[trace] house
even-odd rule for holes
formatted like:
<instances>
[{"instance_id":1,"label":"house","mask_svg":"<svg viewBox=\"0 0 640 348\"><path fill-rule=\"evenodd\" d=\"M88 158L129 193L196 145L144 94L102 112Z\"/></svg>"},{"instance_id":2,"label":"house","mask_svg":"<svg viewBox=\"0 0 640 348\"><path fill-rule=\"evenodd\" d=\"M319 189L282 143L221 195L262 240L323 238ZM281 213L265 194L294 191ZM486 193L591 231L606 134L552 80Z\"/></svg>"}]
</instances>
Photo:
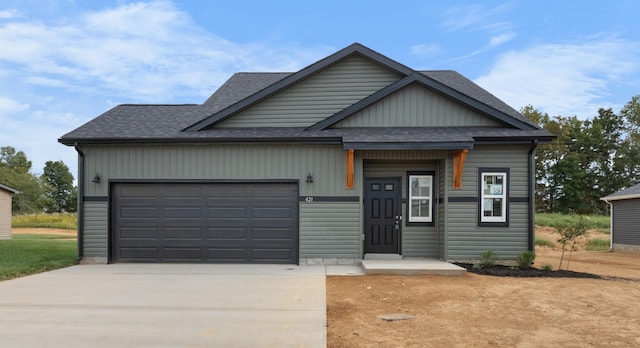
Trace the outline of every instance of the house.
<instances>
[{"instance_id":1,"label":"house","mask_svg":"<svg viewBox=\"0 0 640 348\"><path fill-rule=\"evenodd\" d=\"M534 154L537 144L551 141L555 137L468 79L453 71L416 71L362 45L355 43L294 73L236 73L201 105L119 105L58 139L77 150L79 157L79 253L85 262L218 262L241 263L357 263L365 257L422 257L449 260L477 259L482 251L493 250L505 259L515 259L519 252L534 249Z\"/></svg>"},{"instance_id":2,"label":"house","mask_svg":"<svg viewBox=\"0 0 640 348\"><path fill-rule=\"evenodd\" d=\"M629 250L640 251L640 183L602 198L601 199L610 205L611 223L611 250Z\"/></svg>"},{"instance_id":3,"label":"house","mask_svg":"<svg viewBox=\"0 0 640 348\"><path fill-rule=\"evenodd\" d=\"M0 184L0 240L11 239L12 217L12 195L19 193L19 191L6 185Z\"/></svg>"}]
</instances>

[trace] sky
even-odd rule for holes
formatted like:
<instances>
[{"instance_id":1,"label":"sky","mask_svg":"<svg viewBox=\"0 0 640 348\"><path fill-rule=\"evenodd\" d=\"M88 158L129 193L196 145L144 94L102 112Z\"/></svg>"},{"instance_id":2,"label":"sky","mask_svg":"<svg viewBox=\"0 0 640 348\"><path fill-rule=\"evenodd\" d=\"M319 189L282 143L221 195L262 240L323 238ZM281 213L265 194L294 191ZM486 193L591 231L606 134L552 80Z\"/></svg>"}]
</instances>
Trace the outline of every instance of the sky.
<instances>
[{"instance_id":1,"label":"sky","mask_svg":"<svg viewBox=\"0 0 640 348\"><path fill-rule=\"evenodd\" d=\"M270 71L296 71L353 43L357 42L416 70L456 70L516 109L530 105L550 115L575 116L584 119L593 117L599 108L611 108L616 112L640 92L640 0L573 0L451 1L429 0L368 1L325 0L321 1L173 0L110 1L75 0L0 0L0 146L11 146L26 153L33 164L32 173L41 174L45 162L61 160L77 175L77 155L74 149L57 143L58 138L119 104L200 104L235 72Z\"/></svg>"}]
</instances>

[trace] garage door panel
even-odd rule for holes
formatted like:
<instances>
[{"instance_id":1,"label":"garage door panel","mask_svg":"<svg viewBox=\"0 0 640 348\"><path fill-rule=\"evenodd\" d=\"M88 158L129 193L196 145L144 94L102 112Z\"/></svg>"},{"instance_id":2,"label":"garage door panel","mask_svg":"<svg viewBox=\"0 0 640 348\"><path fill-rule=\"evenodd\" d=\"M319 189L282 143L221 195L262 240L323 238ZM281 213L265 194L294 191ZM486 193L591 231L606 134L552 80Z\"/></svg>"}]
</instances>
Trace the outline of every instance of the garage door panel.
<instances>
[{"instance_id":1,"label":"garage door panel","mask_svg":"<svg viewBox=\"0 0 640 348\"><path fill-rule=\"evenodd\" d=\"M297 184L230 183L184 184L151 183L147 184L115 184L113 188L113 218L112 261L139 262L169 262L298 263L298 209Z\"/></svg>"},{"instance_id":2,"label":"garage door panel","mask_svg":"<svg viewBox=\"0 0 640 348\"><path fill-rule=\"evenodd\" d=\"M163 239L185 239L198 240L198 241L202 240L202 227L186 228L182 227L180 228L163 228Z\"/></svg>"},{"instance_id":3,"label":"garage door panel","mask_svg":"<svg viewBox=\"0 0 640 348\"><path fill-rule=\"evenodd\" d=\"M211 206L208 210L208 217L215 219L245 219L247 216L247 207L217 207L211 208Z\"/></svg>"},{"instance_id":4,"label":"garage door panel","mask_svg":"<svg viewBox=\"0 0 640 348\"><path fill-rule=\"evenodd\" d=\"M161 250L163 251L162 255L163 261L198 261L203 260L203 247L181 247L183 248L175 247L168 247Z\"/></svg>"},{"instance_id":5,"label":"garage door panel","mask_svg":"<svg viewBox=\"0 0 640 348\"><path fill-rule=\"evenodd\" d=\"M124 239L139 239L154 240L158 239L159 235L158 229L154 227L133 227L131 228L121 228L119 231L119 238Z\"/></svg>"}]
</instances>

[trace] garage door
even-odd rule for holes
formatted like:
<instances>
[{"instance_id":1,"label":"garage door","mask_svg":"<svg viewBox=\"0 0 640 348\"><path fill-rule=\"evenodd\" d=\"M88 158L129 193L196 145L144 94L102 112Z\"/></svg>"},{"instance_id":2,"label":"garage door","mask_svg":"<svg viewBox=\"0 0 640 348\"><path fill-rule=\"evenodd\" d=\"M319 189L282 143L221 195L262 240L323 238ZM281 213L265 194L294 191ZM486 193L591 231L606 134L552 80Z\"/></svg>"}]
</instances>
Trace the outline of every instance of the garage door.
<instances>
[{"instance_id":1,"label":"garage door","mask_svg":"<svg viewBox=\"0 0 640 348\"><path fill-rule=\"evenodd\" d=\"M221 263L277 263L298 264L298 193L297 184L289 183L213 183L201 184L163 183L125 184L113 184L112 191L112 262L176 262Z\"/></svg>"}]
</instances>

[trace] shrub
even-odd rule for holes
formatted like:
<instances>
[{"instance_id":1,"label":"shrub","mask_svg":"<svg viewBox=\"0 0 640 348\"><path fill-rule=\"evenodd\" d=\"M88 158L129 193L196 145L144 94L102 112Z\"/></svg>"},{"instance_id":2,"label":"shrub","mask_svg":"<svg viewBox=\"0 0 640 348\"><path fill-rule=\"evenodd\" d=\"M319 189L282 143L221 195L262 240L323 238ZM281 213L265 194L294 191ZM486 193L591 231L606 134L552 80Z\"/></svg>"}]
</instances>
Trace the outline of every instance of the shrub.
<instances>
[{"instance_id":1,"label":"shrub","mask_svg":"<svg viewBox=\"0 0 640 348\"><path fill-rule=\"evenodd\" d=\"M547 271L551 271L553 270L553 266L552 265L548 263L544 263L541 268L543 269L541 270Z\"/></svg>"},{"instance_id":2,"label":"shrub","mask_svg":"<svg viewBox=\"0 0 640 348\"><path fill-rule=\"evenodd\" d=\"M526 269L530 267L534 263L536 256L535 252L531 251L524 251L520 253L519 253L517 257L517 260L518 268L522 269Z\"/></svg>"},{"instance_id":3,"label":"shrub","mask_svg":"<svg viewBox=\"0 0 640 348\"><path fill-rule=\"evenodd\" d=\"M495 251L488 250L483 252L480 255L481 259L480 262L480 268L489 267L495 266L498 259L498 255Z\"/></svg>"},{"instance_id":4,"label":"shrub","mask_svg":"<svg viewBox=\"0 0 640 348\"><path fill-rule=\"evenodd\" d=\"M601 251L608 250L610 247L610 243L608 240L597 238L593 239L591 239L587 241L586 249L590 251Z\"/></svg>"},{"instance_id":5,"label":"shrub","mask_svg":"<svg viewBox=\"0 0 640 348\"><path fill-rule=\"evenodd\" d=\"M554 243L550 240L543 238L536 237L535 242L536 245L539 246L553 247L554 245Z\"/></svg>"}]
</instances>

